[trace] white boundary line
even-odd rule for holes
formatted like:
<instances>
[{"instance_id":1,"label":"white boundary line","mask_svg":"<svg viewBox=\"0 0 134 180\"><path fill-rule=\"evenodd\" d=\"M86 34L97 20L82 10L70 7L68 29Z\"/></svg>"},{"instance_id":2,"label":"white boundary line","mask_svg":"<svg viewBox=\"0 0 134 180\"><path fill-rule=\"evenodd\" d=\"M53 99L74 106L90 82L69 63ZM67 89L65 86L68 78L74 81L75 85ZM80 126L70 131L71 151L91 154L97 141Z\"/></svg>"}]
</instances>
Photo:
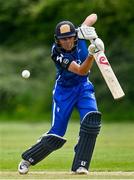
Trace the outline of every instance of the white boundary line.
<instances>
[{"instance_id":1,"label":"white boundary line","mask_svg":"<svg viewBox=\"0 0 134 180\"><path fill-rule=\"evenodd\" d=\"M126 172L122 171L102 171L104 172L100 171L99 172L97 171L96 171L89 172L89 175L125 175L129 176L130 175L134 175L134 171L124 171ZM42 174L40 175L47 174L53 174L51 175L55 174L57 174L61 175L59 174L63 175L61 174L69 175L73 175L72 172L66 171L32 171L28 173L29 175L32 174ZM18 172L16 171L0 171L1 176L2 175L10 173L11 174L18 174Z\"/></svg>"}]
</instances>

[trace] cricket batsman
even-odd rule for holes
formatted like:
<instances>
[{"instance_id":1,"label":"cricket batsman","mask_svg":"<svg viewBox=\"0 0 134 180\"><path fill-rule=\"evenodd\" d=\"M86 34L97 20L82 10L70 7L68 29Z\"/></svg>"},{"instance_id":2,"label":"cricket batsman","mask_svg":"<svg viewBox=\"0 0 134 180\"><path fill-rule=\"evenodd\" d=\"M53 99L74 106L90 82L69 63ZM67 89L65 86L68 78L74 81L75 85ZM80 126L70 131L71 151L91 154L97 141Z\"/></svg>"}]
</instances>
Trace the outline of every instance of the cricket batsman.
<instances>
[{"instance_id":1,"label":"cricket batsman","mask_svg":"<svg viewBox=\"0 0 134 180\"><path fill-rule=\"evenodd\" d=\"M55 85L54 84L53 94L52 117L52 121L50 130L46 133L42 135L35 145L32 146L24 152L22 154L22 161L19 163L18 170L20 174L24 174L28 173L30 166L36 164L47 157L51 153L56 150L60 148L66 143L66 139L64 138L70 117L75 106L78 111L80 116L80 122L79 139L74 149L74 158L72 164L71 171L75 174L88 174L89 168L95 145L97 136L99 134L101 126L101 113L98 111L93 84L89 80L90 76L90 72L94 59L93 54L98 50L104 50L104 46L103 42L99 39L94 29L96 28L90 27L83 23L80 27L76 28L72 22L68 21L60 21L56 26L54 35L55 41L52 47L52 51L51 56L52 60L55 65L57 71ZM92 26L96 22L97 18L97 14L92 14L88 17L90 26ZM87 46L85 40L89 40L94 43L91 43L87 49Z\"/></svg>"}]
</instances>

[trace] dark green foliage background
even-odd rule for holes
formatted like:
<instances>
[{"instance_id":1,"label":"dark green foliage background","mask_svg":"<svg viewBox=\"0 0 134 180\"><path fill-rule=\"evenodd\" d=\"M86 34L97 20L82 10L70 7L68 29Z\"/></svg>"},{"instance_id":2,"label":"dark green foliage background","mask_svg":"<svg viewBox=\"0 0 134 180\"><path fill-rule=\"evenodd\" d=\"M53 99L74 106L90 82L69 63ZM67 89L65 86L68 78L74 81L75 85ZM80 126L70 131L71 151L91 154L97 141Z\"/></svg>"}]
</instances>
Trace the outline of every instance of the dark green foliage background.
<instances>
[{"instance_id":1,"label":"dark green foliage background","mask_svg":"<svg viewBox=\"0 0 134 180\"><path fill-rule=\"evenodd\" d=\"M114 101L95 63L90 78L95 85L96 93L99 108L103 113L104 120L134 120L134 108L133 104L134 98L133 75L134 63L134 44L134 13L133 9L134 5L134 0L82 0L84 1L76 0L14 0L6 1L0 0L0 79L0 119L24 119L29 120L44 119L47 115L50 119L51 115L52 90L55 77L55 69L50 57L55 25L62 20L69 20L79 26L90 13L97 13L98 17L98 22L94 25L99 36L104 41L106 48L106 54L125 92L126 96L119 101ZM31 77L27 80L21 79L21 71L28 68L31 72ZM72 115L77 119L77 113Z\"/></svg>"}]
</instances>

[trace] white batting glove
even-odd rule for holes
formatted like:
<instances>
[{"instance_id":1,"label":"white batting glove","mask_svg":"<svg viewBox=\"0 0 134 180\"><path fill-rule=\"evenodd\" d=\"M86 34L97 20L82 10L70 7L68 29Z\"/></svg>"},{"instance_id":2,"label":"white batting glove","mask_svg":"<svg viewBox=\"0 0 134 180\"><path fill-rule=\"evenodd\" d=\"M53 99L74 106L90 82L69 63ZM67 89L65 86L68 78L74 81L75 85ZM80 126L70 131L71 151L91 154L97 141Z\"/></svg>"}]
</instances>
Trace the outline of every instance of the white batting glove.
<instances>
[{"instance_id":1,"label":"white batting glove","mask_svg":"<svg viewBox=\"0 0 134 180\"><path fill-rule=\"evenodd\" d=\"M98 50L94 44L90 44L88 48L89 55L94 55Z\"/></svg>"},{"instance_id":2,"label":"white batting glove","mask_svg":"<svg viewBox=\"0 0 134 180\"><path fill-rule=\"evenodd\" d=\"M93 44L94 44L99 51L104 51L105 49L103 41L99 38L94 39L96 40L91 41L92 43Z\"/></svg>"},{"instance_id":3,"label":"white batting glove","mask_svg":"<svg viewBox=\"0 0 134 180\"><path fill-rule=\"evenodd\" d=\"M94 27L90 27L86 25L83 25L77 29L78 33L78 38L81 39L90 40L90 41L97 38L98 37Z\"/></svg>"},{"instance_id":4,"label":"white batting glove","mask_svg":"<svg viewBox=\"0 0 134 180\"><path fill-rule=\"evenodd\" d=\"M89 45L88 49L89 53L89 55L93 55L97 52L100 51L104 51L104 45L103 41L99 38L96 39L92 41L90 42L93 42Z\"/></svg>"}]
</instances>

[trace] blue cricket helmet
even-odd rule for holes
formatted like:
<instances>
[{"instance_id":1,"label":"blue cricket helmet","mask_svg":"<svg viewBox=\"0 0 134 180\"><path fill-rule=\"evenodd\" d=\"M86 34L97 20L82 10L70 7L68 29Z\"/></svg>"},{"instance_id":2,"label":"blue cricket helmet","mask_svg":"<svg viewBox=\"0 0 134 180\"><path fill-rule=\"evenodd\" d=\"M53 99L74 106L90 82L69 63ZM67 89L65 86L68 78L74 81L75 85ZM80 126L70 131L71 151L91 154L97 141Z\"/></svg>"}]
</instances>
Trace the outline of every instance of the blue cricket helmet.
<instances>
[{"instance_id":1,"label":"blue cricket helmet","mask_svg":"<svg viewBox=\"0 0 134 180\"><path fill-rule=\"evenodd\" d=\"M63 21L59 22L56 26L55 31L55 35L54 35L56 40L69 37L77 37L77 29L76 31L74 24L69 21Z\"/></svg>"},{"instance_id":2,"label":"blue cricket helmet","mask_svg":"<svg viewBox=\"0 0 134 180\"><path fill-rule=\"evenodd\" d=\"M77 29L76 31L75 27L72 22L68 21L62 21L60 22L56 25L54 37L55 37L55 42L57 45L57 50L61 52L61 51L66 52L66 50L62 48L59 42L59 40L64 38L71 37L75 37L74 43L74 47L72 48L73 49L67 52L71 52L74 51L77 45L78 36L77 33Z\"/></svg>"}]
</instances>

